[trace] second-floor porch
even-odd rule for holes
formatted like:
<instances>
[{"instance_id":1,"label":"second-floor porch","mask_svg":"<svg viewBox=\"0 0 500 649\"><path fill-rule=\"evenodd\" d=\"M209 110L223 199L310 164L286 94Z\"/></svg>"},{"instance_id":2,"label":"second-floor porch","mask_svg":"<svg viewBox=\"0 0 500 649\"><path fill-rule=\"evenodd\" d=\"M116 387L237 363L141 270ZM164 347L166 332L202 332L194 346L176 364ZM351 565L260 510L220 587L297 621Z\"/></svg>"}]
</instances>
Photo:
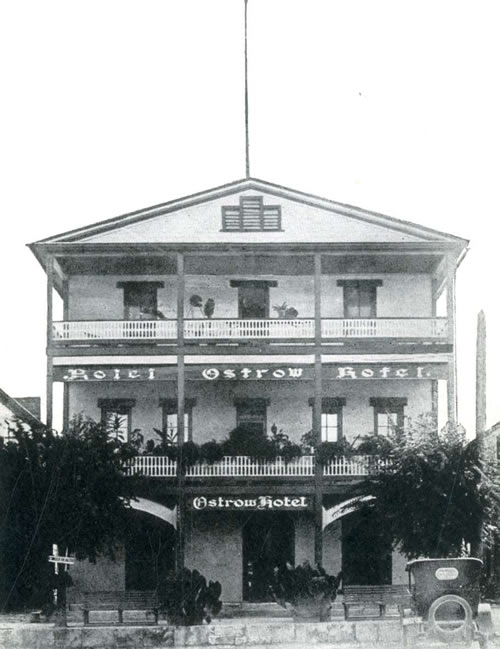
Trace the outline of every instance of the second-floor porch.
<instances>
[{"instance_id":1,"label":"second-floor porch","mask_svg":"<svg viewBox=\"0 0 500 649\"><path fill-rule=\"evenodd\" d=\"M100 348L118 345L128 348L133 355L139 344L152 350L159 345L177 345L181 341L192 347L208 344L222 345L325 344L369 348L383 343L411 344L432 345L439 351L450 351L453 341L453 283L450 278L452 263L443 251L386 248L384 255L381 248L361 251L355 248L312 250L282 247L272 251L237 249L216 251L216 245L213 250L191 250L183 252L118 253L95 256L91 253L66 257L62 254L54 258L51 286L57 287L63 299L62 318L53 307L50 311L49 345L55 349L87 346Z\"/></svg>"},{"instance_id":2,"label":"second-floor porch","mask_svg":"<svg viewBox=\"0 0 500 649\"><path fill-rule=\"evenodd\" d=\"M210 463L205 461L197 462L184 468L185 479L193 481L200 479L206 480L226 478L267 479L288 479L313 478L319 471L324 478L340 479L352 479L365 477L389 465L389 460L383 457L372 455L339 456L331 459L321 464L316 462L314 455L305 455L288 461L281 457L272 460L260 460L246 456L225 456L219 461ZM127 471L129 475L140 475L151 478L174 478L178 476L179 470L179 464L177 460L164 456L154 456L144 455L137 457L130 461Z\"/></svg>"}]
</instances>

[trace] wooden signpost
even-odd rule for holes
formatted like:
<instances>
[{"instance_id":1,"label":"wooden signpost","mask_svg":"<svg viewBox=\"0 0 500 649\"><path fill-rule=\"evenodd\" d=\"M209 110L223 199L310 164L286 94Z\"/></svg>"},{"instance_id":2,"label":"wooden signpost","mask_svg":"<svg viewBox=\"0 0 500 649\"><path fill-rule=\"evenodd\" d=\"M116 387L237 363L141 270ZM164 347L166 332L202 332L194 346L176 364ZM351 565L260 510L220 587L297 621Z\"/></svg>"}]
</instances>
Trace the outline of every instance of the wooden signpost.
<instances>
[{"instance_id":1,"label":"wooden signpost","mask_svg":"<svg viewBox=\"0 0 500 649\"><path fill-rule=\"evenodd\" d=\"M66 550L66 555L64 556L59 555L58 544L53 544L52 549L52 554L49 556L48 561L54 564L54 573L58 576L57 580L57 585L54 591L54 604L58 614L56 617L56 626L66 626L66 573L71 565L75 564L75 558L68 555L68 550ZM62 565L63 569L61 573L59 571L59 566Z\"/></svg>"}]
</instances>

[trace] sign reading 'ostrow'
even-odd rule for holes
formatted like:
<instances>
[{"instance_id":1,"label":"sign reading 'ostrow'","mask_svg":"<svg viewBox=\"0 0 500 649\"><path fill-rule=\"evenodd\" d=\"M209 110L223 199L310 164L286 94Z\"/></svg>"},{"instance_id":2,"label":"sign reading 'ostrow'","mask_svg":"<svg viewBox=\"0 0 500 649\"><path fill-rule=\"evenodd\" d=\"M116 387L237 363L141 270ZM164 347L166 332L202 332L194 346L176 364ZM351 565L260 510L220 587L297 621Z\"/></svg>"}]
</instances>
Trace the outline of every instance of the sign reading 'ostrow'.
<instances>
[{"instance_id":1,"label":"sign reading 'ostrow'","mask_svg":"<svg viewBox=\"0 0 500 649\"><path fill-rule=\"evenodd\" d=\"M312 505L311 498L306 496L276 496L262 495L264 496L240 497L234 497L220 496L208 498L204 496L199 496L193 497L190 503L193 509L198 511L207 510L229 511L246 510L286 510L297 511L309 509Z\"/></svg>"}]
</instances>

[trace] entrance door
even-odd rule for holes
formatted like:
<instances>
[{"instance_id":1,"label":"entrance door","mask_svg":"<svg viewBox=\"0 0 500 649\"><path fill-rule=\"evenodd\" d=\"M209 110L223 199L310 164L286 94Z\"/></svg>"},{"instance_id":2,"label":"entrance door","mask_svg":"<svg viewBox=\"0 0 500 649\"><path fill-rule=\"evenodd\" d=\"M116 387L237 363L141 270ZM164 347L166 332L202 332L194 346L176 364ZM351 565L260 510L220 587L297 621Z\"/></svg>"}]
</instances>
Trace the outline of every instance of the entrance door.
<instances>
[{"instance_id":1,"label":"entrance door","mask_svg":"<svg viewBox=\"0 0 500 649\"><path fill-rule=\"evenodd\" d=\"M292 517L284 513L255 512L247 520L242 530L243 542L243 600L253 602L272 601L269 591L274 568L287 562L294 563L294 523Z\"/></svg>"},{"instance_id":2,"label":"entrance door","mask_svg":"<svg viewBox=\"0 0 500 649\"><path fill-rule=\"evenodd\" d=\"M238 290L239 312L239 318L243 319L252 318L265 318L269 317L269 288L267 284L256 283L240 286Z\"/></svg>"},{"instance_id":3,"label":"entrance door","mask_svg":"<svg viewBox=\"0 0 500 649\"><path fill-rule=\"evenodd\" d=\"M392 553L391 542L384 530L383 523L370 511L350 514L342 519L342 558L343 584L348 585L352 584L361 585L380 585L392 583Z\"/></svg>"}]
</instances>

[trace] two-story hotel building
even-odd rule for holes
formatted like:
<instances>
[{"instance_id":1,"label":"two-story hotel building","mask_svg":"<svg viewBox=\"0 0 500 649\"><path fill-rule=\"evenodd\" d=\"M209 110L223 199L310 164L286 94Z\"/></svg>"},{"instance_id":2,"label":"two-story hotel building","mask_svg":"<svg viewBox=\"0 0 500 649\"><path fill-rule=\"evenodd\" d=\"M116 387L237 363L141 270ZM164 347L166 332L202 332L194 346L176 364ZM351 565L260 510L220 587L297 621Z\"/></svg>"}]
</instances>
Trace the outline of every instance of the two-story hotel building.
<instances>
[{"instance_id":1,"label":"two-story hotel building","mask_svg":"<svg viewBox=\"0 0 500 649\"><path fill-rule=\"evenodd\" d=\"M449 418L456 419L455 343L455 274L468 245L466 240L428 228L250 178L36 242L30 246L47 273L47 422L52 422L54 384L63 384L65 421L80 411L97 420L118 413L124 435L139 428L146 439L158 438L153 429L169 428L181 439L202 443L225 438L234 427L245 425L268 434L273 424L297 443L311 429L316 441L386 434L391 424L445 407ZM214 464L198 463L181 472L173 459L151 455L139 456L130 469L148 477L148 492L134 504L134 537L115 563L104 562L72 570L76 585L85 589L150 588L153 573L146 549L148 533L160 534L167 548L160 562L165 567L187 565L222 583L224 602L265 600L268 569L280 560L321 562L331 574L343 569L346 583L397 583L405 580L403 557L377 541L383 520L356 521L355 513L340 517L349 486L367 472L365 460L355 457L338 458L321 465L312 452L295 460L259 462L249 457L229 456ZM63 320L53 319L53 291L63 298Z\"/></svg>"}]
</instances>

